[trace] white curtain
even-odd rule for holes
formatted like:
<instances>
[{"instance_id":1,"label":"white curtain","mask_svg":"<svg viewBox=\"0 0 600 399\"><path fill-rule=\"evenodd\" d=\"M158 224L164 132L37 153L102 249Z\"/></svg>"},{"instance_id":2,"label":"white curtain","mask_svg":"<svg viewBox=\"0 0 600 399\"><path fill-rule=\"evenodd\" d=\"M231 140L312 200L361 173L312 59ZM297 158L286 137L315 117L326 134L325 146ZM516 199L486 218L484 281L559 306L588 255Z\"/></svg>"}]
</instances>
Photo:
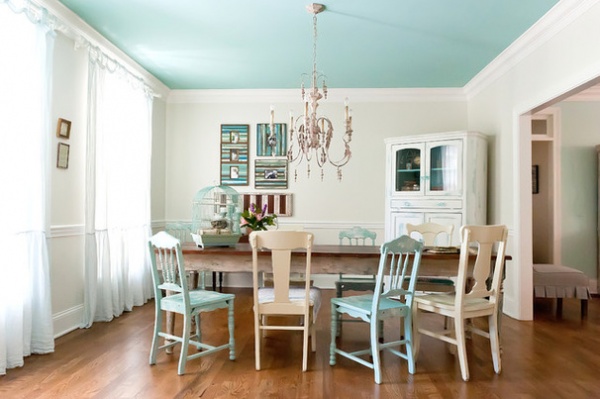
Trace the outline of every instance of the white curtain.
<instances>
[{"instance_id":1,"label":"white curtain","mask_svg":"<svg viewBox=\"0 0 600 399\"><path fill-rule=\"evenodd\" d=\"M151 233L150 213L151 112L152 100L141 84L119 66L96 49L91 48L89 66L89 104L86 170L85 270L84 327L90 327L94 321L109 321L136 306L144 304L152 295L152 283L147 245L147 241Z\"/></svg>"},{"instance_id":2,"label":"white curtain","mask_svg":"<svg viewBox=\"0 0 600 399\"><path fill-rule=\"evenodd\" d=\"M459 188L459 156L458 147L455 145L443 145L441 148L441 156L443 168L443 187L444 191L456 192Z\"/></svg>"},{"instance_id":3,"label":"white curtain","mask_svg":"<svg viewBox=\"0 0 600 399\"><path fill-rule=\"evenodd\" d=\"M35 14L30 8L26 13L23 2L0 1L0 129L3 141L0 147L0 183L2 200L0 204L0 328L0 375L6 374L7 369L24 365L24 357L34 353L48 353L54 351L49 271L46 237L46 172L50 161L47 156L51 134L48 109L54 36L48 27L43 14Z\"/></svg>"}]
</instances>

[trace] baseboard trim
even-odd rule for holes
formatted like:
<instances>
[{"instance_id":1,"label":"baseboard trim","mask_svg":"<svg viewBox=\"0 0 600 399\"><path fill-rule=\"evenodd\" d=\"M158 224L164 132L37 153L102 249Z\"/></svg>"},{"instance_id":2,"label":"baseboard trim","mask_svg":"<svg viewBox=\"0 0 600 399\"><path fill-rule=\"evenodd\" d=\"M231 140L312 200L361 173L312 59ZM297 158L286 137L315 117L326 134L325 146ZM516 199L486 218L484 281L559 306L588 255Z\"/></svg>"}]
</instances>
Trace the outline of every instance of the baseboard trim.
<instances>
[{"instance_id":1,"label":"baseboard trim","mask_svg":"<svg viewBox=\"0 0 600 399\"><path fill-rule=\"evenodd\" d=\"M53 321L54 337L55 339L64 335L70 332L80 328L83 318L83 310L84 312L83 304L79 305L53 315Z\"/></svg>"}]
</instances>

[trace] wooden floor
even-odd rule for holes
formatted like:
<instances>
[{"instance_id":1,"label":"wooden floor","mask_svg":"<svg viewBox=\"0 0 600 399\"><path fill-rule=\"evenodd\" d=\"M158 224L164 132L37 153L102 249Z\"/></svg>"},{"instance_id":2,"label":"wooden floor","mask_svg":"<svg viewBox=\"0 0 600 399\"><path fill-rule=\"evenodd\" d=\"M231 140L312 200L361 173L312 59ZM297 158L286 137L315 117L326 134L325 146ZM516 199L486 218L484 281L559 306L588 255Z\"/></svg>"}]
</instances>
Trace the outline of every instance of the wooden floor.
<instances>
[{"instance_id":1,"label":"wooden floor","mask_svg":"<svg viewBox=\"0 0 600 399\"><path fill-rule=\"evenodd\" d=\"M565 300L562 319L555 318L552 300L535 300L535 321L520 322L504 316L502 326L503 354L503 371L501 375L494 375L488 340L477 336L468 342L471 380L465 383L461 380L458 362L446 349L443 343L424 337L415 375L409 375L404 361L386 354L383 361L383 384L374 384L372 370L339 356L336 367L329 366L329 300L334 290L324 290L324 304L319 314L317 352L309 357L309 371L301 372L301 332L269 332L263 343L263 371L254 370L254 344L250 289L235 289L236 299L235 303L237 360L229 361L227 350L189 362L184 376L177 376L178 353L171 355L160 352L156 366L147 365L153 322L153 301L108 323L95 323L91 329L75 331L57 340L55 353L48 355L36 355L26 358L25 367L8 370L7 375L0 377L0 398L287 398L570 398L600 398L600 304L598 299L591 300L587 320L580 320L579 303L575 300ZM206 340L226 341L226 315L223 310L203 315L203 329ZM345 323L341 343L352 346L368 345L364 323ZM385 336L391 338L396 335L398 326L387 322ZM435 323L438 319L424 318L426 323Z\"/></svg>"}]
</instances>

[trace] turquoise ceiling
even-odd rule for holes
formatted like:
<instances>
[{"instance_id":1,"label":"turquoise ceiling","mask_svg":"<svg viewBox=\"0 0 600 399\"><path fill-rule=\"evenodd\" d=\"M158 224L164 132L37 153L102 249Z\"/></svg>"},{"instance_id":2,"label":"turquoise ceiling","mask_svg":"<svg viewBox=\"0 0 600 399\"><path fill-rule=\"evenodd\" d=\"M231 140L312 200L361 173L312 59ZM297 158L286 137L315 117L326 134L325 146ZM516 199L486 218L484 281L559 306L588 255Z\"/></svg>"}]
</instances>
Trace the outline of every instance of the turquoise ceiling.
<instances>
[{"instance_id":1,"label":"turquoise ceiling","mask_svg":"<svg viewBox=\"0 0 600 399\"><path fill-rule=\"evenodd\" d=\"M312 70L312 15L306 11L307 0L59 0L66 6L160 80L172 89L298 88L302 73ZM325 2L326 10L318 15L317 68L327 75L329 87L352 88L441 88L462 87L559 1L554 0L330 0Z\"/></svg>"}]
</instances>

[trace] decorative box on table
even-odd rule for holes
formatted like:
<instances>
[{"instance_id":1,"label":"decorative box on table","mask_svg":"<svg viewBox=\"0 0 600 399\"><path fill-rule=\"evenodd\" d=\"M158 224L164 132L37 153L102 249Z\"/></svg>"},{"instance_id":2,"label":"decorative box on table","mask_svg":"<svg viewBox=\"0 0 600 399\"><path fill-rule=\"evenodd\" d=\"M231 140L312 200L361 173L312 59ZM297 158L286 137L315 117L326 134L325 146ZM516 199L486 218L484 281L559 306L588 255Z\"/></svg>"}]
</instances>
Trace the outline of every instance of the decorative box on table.
<instances>
[{"instance_id":1,"label":"decorative box on table","mask_svg":"<svg viewBox=\"0 0 600 399\"><path fill-rule=\"evenodd\" d=\"M198 191L194 197L192 205L192 237L195 243L200 247L230 246L235 246L241 237L240 226L240 216L242 208L242 196L234 189L228 186L221 185L206 187Z\"/></svg>"}]
</instances>

